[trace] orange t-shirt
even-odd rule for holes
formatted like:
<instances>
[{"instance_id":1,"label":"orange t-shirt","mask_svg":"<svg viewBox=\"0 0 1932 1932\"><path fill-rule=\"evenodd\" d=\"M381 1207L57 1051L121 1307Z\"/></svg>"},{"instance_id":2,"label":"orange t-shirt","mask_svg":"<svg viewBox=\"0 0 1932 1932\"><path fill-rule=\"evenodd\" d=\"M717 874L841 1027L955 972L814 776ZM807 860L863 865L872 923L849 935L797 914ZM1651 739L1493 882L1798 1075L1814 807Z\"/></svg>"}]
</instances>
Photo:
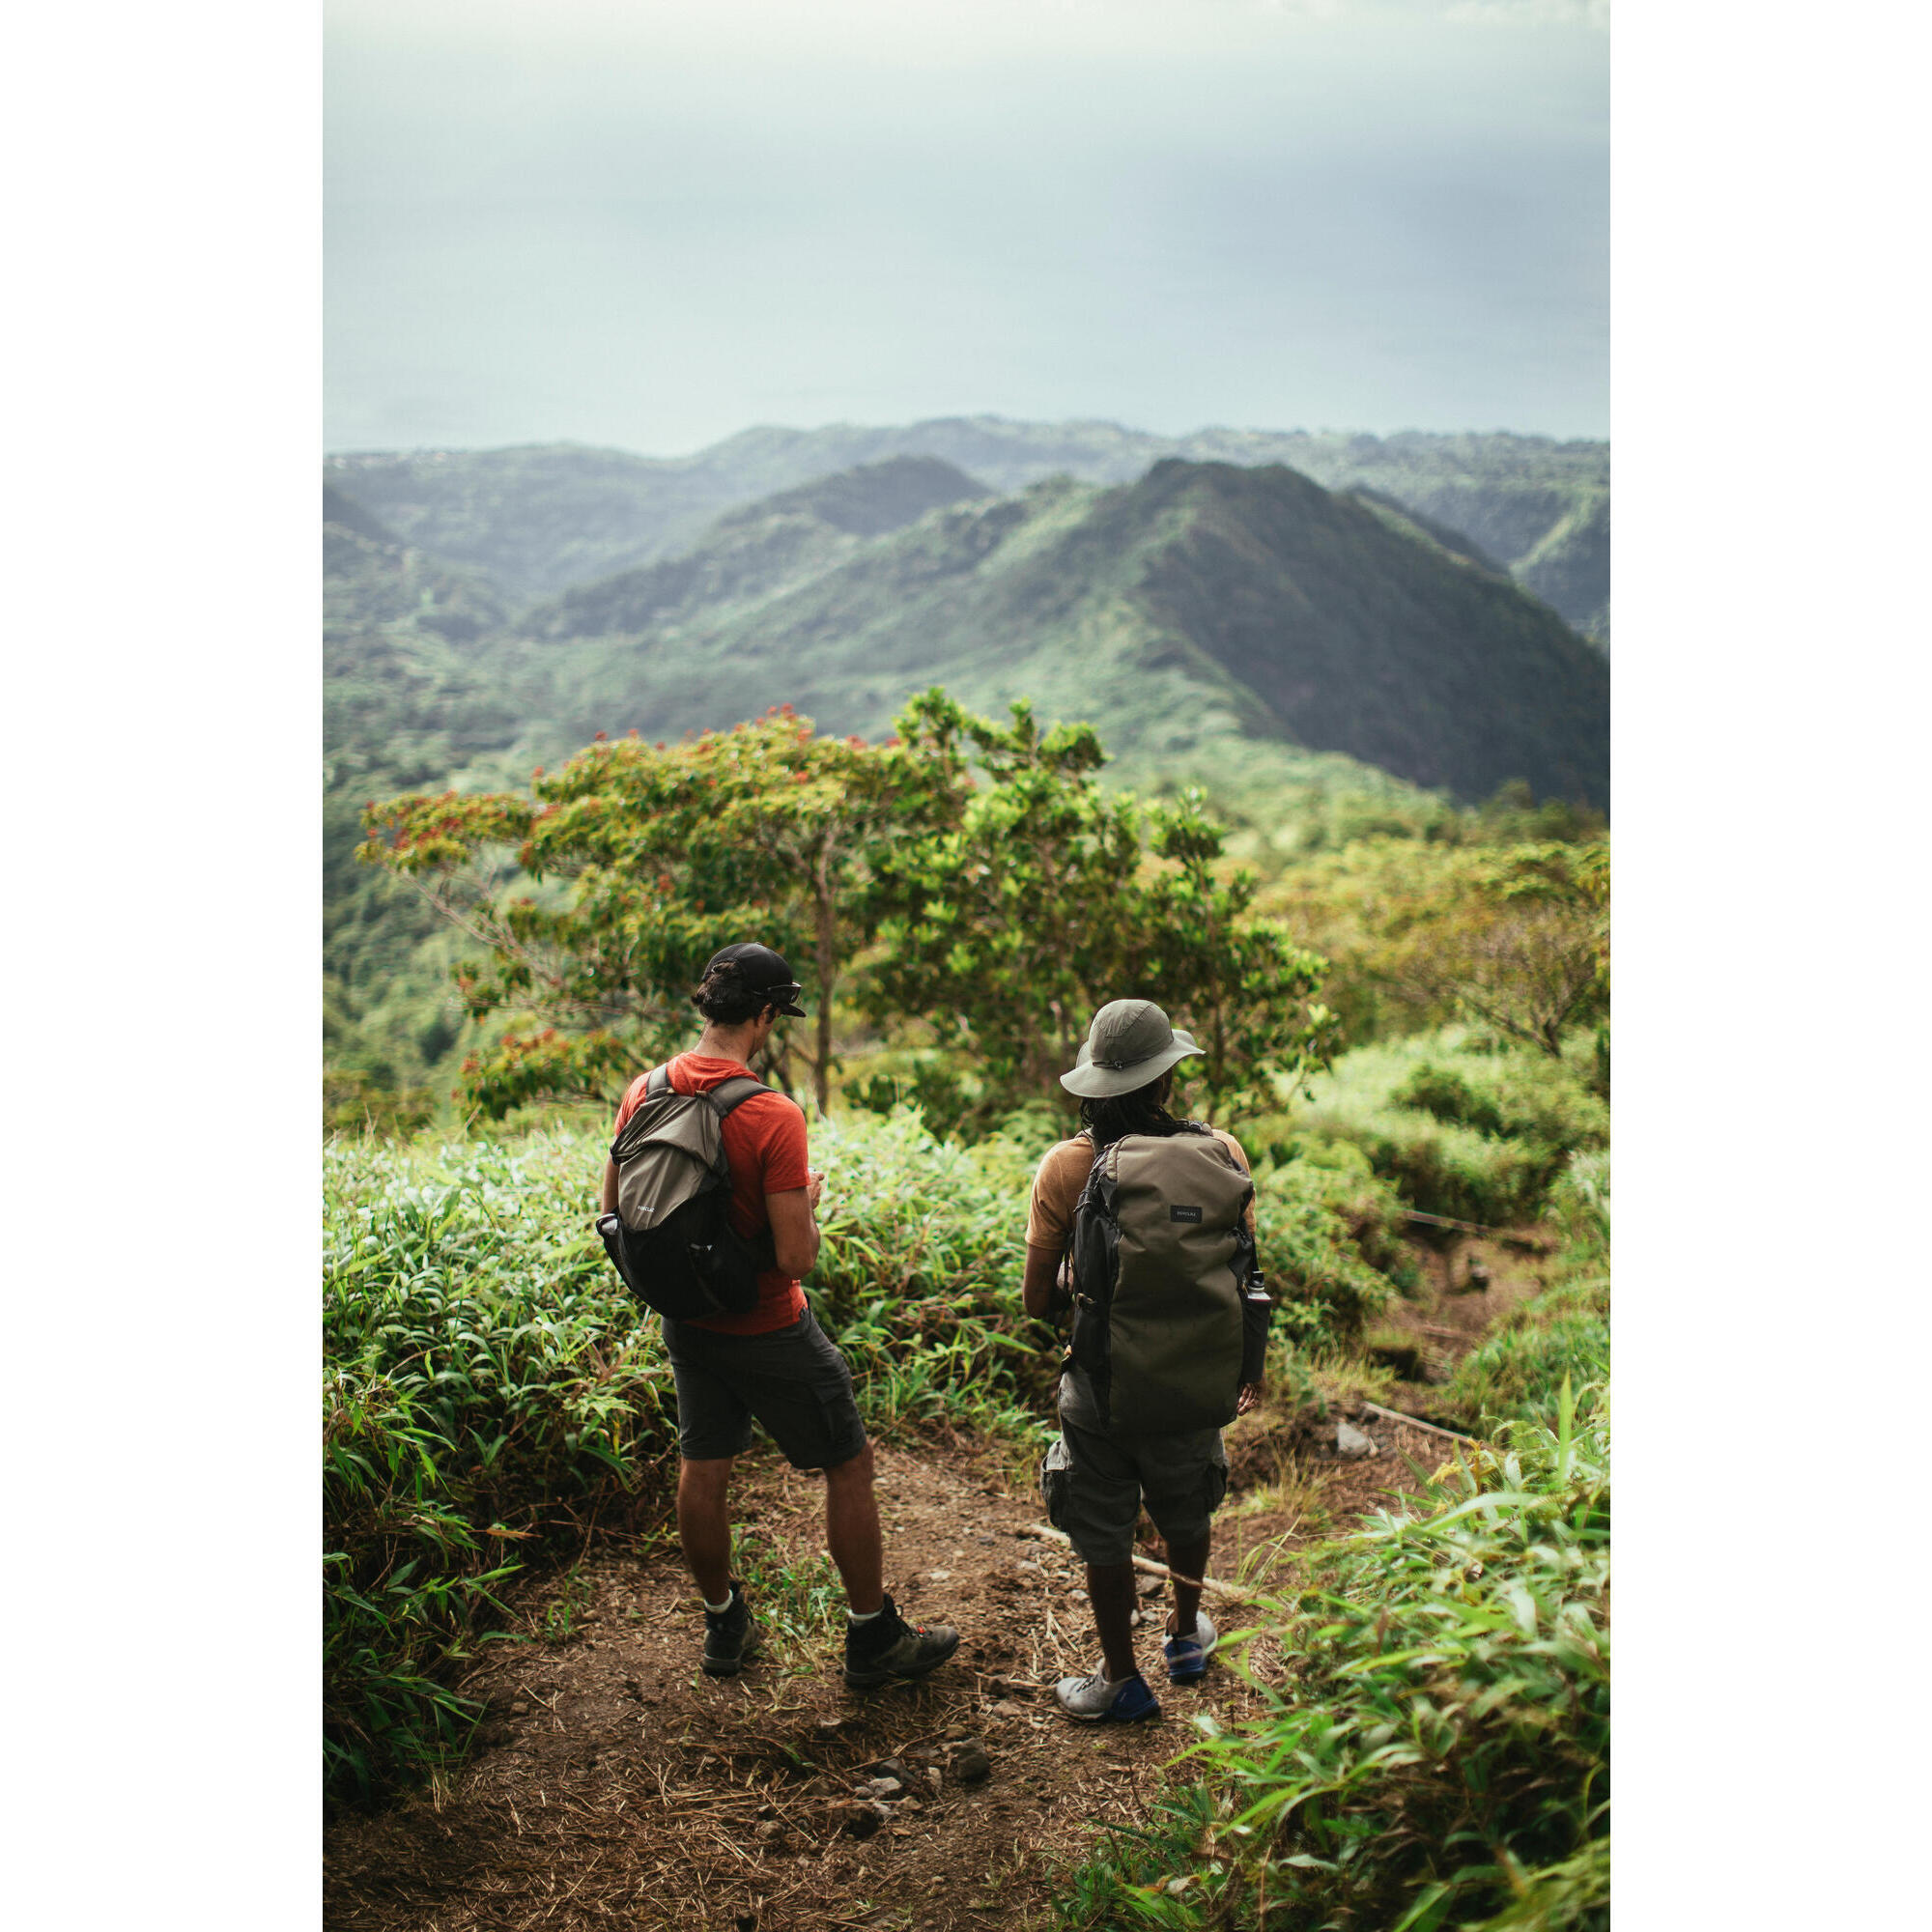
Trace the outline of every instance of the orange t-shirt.
<instances>
[{"instance_id":1,"label":"orange t-shirt","mask_svg":"<svg viewBox=\"0 0 1932 1932\"><path fill-rule=\"evenodd\" d=\"M741 1236L755 1237L770 1226L764 1196L805 1188L809 1179L805 1115L797 1103L781 1093L769 1091L745 1099L724 1118L721 1135L733 1184L727 1217ZM775 1268L759 1273L757 1304L742 1315L724 1315L694 1321L689 1325L730 1334L761 1334L791 1324L803 1315L807 1304L798 1280ZM668 1062L669 1085L679 1094L703 1093L751 1071L735 1061L687 1052ZM644 1098L648 1073L639 1076L628 1089L617 1113L615 1133L620 1131Z\"/></svg>"}]
</instances>

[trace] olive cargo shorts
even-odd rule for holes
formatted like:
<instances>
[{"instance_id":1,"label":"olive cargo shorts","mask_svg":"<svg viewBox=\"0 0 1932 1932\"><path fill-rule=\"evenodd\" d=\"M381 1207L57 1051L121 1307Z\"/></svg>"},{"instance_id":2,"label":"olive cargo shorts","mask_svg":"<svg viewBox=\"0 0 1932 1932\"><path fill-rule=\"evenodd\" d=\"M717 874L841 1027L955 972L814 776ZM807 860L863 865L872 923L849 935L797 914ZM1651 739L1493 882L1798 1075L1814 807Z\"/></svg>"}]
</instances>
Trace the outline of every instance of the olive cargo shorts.
<instances>
[{"instance_id":1,"label":"olive cargo shorts","mask_svg":"<svg viewBox=\"0 0 1932 1932\"><path fill-rule=\"evenodd\" d=\"M1142 1503L1170 1547L1191 1543L1208 1534L1212 1514L1225 1496L1229 1476L1219 1429L1137 1437L1094 1433L1061 1415L1062 1437L1049 1448L1041 1467L1040 1484L1050 1521L1067 1535L1076 1552L1089 1564L1111 1565L1129 1562Z\"/></svg>"}]
</instances>

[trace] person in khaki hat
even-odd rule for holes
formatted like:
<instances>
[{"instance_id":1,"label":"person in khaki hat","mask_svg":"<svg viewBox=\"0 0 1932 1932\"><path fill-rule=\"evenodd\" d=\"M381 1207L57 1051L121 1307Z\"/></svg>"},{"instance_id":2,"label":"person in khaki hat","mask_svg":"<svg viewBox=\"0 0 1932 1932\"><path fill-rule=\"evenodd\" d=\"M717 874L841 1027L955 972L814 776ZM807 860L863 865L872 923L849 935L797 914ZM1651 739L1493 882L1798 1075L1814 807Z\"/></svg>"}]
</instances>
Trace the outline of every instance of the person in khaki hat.
<instances>
[{"instance_id":1,"label":"person in khaki hat","mask_svg":"<svg viewBox=\"0 0 1932 1932\"><path fill-rule=\"evenodd\" d=\"M1199 1681L1218 1637L1199 1600L1209 1557L1212 1514L1226 1492L1227 1469L1220 1430L1160 1431L1157 1417L1104 1420L1088 1377L1069 1361L1058 1390L1062 1435L1041 1470L1049 1513L1086 1562L1088 1588L1103 1660L1092 1677L1063 1679L1056 1693L1065 1715L1086 1721L1128 1722L1159 1717L1160 1705L1139 1671L1130 1624L1134 1607L1133 1536L1143 1501L1162 1535L1173 1578L1173 1605L1165 1625L1164 1662L1172 1684ZM1027 1315L1043 1319L1065 1302L1063 1269L1069 1258L1076 1207L1098 1153L1125 1136L1212 1131L1243 1177L1251 1170L1234 1136L1178 1119L1169 1109L1176 1065L1204 1050L1151 1000L1119 1000L1100 1009L1062 1086L1081 1098L1081 1132L1048 1150L1031 1190L1022 1294ZM1252 1408L1261 1392L1257 1382L1239 1388L1239 1412ZM1245 1224L1254 1228L1251 1199Z\"/></svg>"}]
</instances>

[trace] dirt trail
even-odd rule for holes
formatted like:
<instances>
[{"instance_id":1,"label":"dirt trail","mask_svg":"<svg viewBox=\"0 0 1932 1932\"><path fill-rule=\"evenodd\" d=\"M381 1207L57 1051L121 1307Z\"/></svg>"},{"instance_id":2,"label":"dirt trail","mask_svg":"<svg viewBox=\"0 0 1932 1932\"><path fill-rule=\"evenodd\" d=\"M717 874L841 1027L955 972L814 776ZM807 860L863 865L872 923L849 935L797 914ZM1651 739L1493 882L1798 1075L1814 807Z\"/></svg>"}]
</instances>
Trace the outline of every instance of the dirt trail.
<instances>
[{"instance_id":1,"label":"dirt trail","mask_svg":"<svg viewBox=\"0 0 1932 1932\"><path fill-rule=\"evenodd\" d=\"M1246 1649L1252 1685L1217 1658L1201 1687L1168 1687L1158 1657L1165 1596L1150 1595L1137 1642L1164 1720L1123 1728L1074 1725L1052 1703L1057 1677L1092 1668L1096 1650L1079 1564L1067 1549L1022 1533L1042 1520L1038 1497L973 1450L878 1448L889 1586L913 1621L954 1623L964 1634L957 1657L923 1685L852 1693L838 1675L839 1603L821 1554L822 1483L786 1467L763 1441L741 1464L735 1509L751 1557L753 1605L766 1610L766 1654L735 1680L710 1681L696 1668L702 1623L676 1550L594 1552L572 1572L526 1578L511 1640L489 1644L463 1688L488 1705L471 1758L455 1776L374 1817L345 1815L326 1833L326 1923L352 1932L469 1932L470 1928L882 1928L1025 1927L1049 1923L1056 1886L1106 1823L1139 1823L1202 1711L1236 1719L1287 1672L1270 1639ZM1266 1407L1228 1431L1232 1489L1215 1532L1214 1576L1264 1587L1286 1552L1418 1486L1406 1459L1433 1470L1451 1448L1443 1437L1362 1414L1378 1454L1342 1462L1308 1425L1270 1415ZM908 1790L864 1838L849 1830L855 1788L888 1756L904 1767ZM984 1747L991 1774L962 1782L947 1767L970 1740ZM1243 1623L1239 1605L1209 1595L1207 1604L1224 1634Z\"/></svg>"}]
</instances>

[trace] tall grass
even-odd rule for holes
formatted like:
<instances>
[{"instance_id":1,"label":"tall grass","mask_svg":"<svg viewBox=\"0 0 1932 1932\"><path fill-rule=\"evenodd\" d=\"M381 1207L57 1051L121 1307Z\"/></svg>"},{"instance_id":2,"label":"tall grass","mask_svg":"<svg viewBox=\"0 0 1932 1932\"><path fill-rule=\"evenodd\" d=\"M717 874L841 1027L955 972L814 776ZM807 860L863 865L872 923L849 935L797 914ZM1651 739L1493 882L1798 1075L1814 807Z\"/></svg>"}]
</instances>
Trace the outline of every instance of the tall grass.
<instances>
[{"instance_id":1,"label":"tall grass","mask_svg":"<svg viewBox=\"0 0 1932 1932\"><path fill-rule=\"evenodd\" d=\"M1325 1552L1327 1575L1266 1617L1293 1662L1293 1687L1266 1690L1264 1716L1235 1730L1199 1719L1204 1735L1180 1762L1190 1780L1168 1796L1151 1832L1122 1834L1071 1877L1062 1921L1070 1928L1253 1926L1282 1932L1347 1926L1412 1932L1608 1926L1608 1448L1606 1401L1596 1388L1576 1399L1565 1381L1550 1425L1507 1424L1505 1447L1458 1461L1410 1510L1379 1518Z\"/></svg>"},{"instance_id":2,"label":"tall grass","mask_svg":"<svg viewBox=\"0 0 1932 1932\"><path fill-rule=\"evenodd\" d=\"M1510 1420L1548 1421L1554 1413L1560 1386L1567 1380L1579 1384L1607 1378L1609 1371L1609 1173L1606 1153L1575 1153L1549 1193L1549 1211L1564 1238L1547 1288L1521 1307L1461 1362L1444 1397L1484 1431Z\"/></svg>"},{"instance_id":3,"label":"tall grass","mask_svg":"<svg viewBox=\"0 0 1932 1932\"><path fill-rule=\"evenodd\" d=\"M665 1365L588 1228L585 1151L572 1136L551 1133L514 1147L485 1142L402 1148L369 1141L331 1141L326 1150L324 1300L325 1756L330 1791L365 1797L445 1757L464 1741L472 1714L440 1676L493 1606L492 1589L514 1570L517 1546L563 1522L581 1523L649 1479L672 1448Z\"/></svg>"},{"instance_id":4,"label":"tall grass","mask_svg":"<svg viewBox=\"0 0 1932 1932\"><path fill-rule=\"evenodd\" d=\"M1573 1152L1604 1148L1607 1139L1607 1106L1588 1088L1589 1070L1580 1061L1489 1045L1465 1028L1355 1048L1311 1083L1312 1097L1275 1130L1300 1146L1339 1142L1355 1146L1406 1201L1422 1210L1504 1227L1536 1218Z\"/></svg>"}]
</instances>

